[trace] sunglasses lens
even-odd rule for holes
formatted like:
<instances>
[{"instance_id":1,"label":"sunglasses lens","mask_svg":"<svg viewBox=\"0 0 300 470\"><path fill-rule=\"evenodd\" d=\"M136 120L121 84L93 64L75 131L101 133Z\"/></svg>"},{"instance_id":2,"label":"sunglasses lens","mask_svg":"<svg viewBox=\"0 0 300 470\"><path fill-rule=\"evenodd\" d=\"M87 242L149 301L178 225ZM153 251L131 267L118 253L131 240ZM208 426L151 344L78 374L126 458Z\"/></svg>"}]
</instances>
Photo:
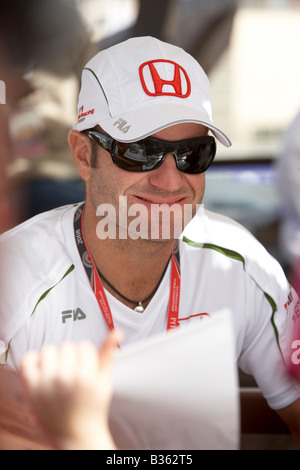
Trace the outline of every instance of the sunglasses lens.
<instances>
[{"instance_id":1,"label":"sunglasses lens","mask_svg":"<svg viewBox=\"0 0 300 470\"><path fill-rule=\"evenodd\" d=\"M212 140L191 145L184 145L177 150L177 167L180 171L191 174L198 174L206 171L212 162L215 156L216 151L216 147L214 139Z\"/></svg>"},{"instance_id":2,"label":"sunglasses lens","mask_svg":"<svg viewBox=\"0 0 300 470\"><path fill-rule=\"evenodd\" d=\"M147 145L144 141L139 142L129 143L116 142L116 147L114 152L114 156L115 162L120 168L125 169L131 171L148 171L152 170L158 166L163 158L164 153L164 148L162 145L161 151L158 149L153 147L153 145Z\"/></svg>"}]
</instances>

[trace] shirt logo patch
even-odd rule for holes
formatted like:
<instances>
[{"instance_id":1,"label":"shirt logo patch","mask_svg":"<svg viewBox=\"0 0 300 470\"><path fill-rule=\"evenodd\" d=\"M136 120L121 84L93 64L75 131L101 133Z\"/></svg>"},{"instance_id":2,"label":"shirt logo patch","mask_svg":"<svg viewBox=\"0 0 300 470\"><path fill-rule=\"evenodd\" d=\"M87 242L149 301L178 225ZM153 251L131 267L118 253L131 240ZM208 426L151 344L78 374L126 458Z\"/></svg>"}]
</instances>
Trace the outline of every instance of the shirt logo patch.
<instances>
[{"instance_id":1,"label":"shirt logo patch","mask_svg":"<svg viewBox=\"0 0 300 470\"><path fill-rule=\"evenodd\" d=\"M182 98L187 98L191 92L191 84L187 73L183 67L173 61L158 59L159 60L154 60L143 63L139 68L140 79L145 93L151 96L174 96ZM166 70L170 71L170 67L173 67L173 80L167 80L164 71ZM164 67L160 66L164 63Z\"/></svg>"},{"instance_id":2,"label":"shirt logo patch","mask_svg":"<svg viewBox=\"0 0 300 470\"><path fill-rule=\"evenodd\" d=\"M86 317L85 313L79 308L75 308L77 309L70 310L66 310L61 312L62 318L62 323L67 323L65 322L69 319L71 319L74 321L80 320L84 320Z\"/></svg>"}]
</instances>

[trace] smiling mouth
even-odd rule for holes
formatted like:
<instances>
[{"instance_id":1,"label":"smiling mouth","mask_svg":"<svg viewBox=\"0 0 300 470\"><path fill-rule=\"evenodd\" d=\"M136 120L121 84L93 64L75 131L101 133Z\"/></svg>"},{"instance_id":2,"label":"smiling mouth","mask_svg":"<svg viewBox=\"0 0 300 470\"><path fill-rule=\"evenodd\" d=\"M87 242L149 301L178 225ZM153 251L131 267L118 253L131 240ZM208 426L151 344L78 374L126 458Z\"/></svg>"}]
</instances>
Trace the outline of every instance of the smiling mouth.
<instances>
[{"instance_id":1,"label":"smiling mouth","mask_svg":"<svg viewBox=\"0 0 300 470\"><path fill-rule=\"evenodd\" d=\"M138 196L134 196L138 199L149 204L155 204L160 205L165 204L170 206L174 204L182 204L182 202L187 198L183 197L177 198L176 200L174 199L156 199L149 199L144 197Z\"/></svg>"}]
</instances>

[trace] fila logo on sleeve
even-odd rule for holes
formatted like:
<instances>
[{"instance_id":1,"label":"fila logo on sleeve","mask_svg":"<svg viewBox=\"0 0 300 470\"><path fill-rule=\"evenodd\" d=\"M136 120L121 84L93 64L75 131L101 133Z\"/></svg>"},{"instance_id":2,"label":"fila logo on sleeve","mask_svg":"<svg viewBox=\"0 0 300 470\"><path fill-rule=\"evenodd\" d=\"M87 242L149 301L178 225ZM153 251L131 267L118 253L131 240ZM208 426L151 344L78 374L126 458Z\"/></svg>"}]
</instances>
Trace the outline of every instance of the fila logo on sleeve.
<instances>
[{"instance_id":1,"label":"fila logo on sleeve","mask_svg":"<svg viewBox=\"0 0 300 470\"><path fill-rule=\"evenodd\" d=\"M187 98L191 92L191 84L187 73L183 67L176 63L169 60L158 59L143 63L139 68L140 79L145 93L151 96L162 96L166 95L171 96L175 96L181 98ZM170 72L173 78L171 80L167 80L166 73L170 76Z\"/></svg>"}]
</instances>

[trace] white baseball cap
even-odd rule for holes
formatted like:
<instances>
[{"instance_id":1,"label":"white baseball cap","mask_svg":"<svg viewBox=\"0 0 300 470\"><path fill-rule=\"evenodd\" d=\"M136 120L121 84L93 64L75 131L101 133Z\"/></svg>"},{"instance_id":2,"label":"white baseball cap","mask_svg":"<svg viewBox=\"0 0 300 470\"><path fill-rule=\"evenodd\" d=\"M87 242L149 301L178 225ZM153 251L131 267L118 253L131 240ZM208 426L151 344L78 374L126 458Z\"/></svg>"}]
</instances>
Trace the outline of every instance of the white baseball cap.
<instances>
[{"instance_id":1,"label":"white baseball cap","mask_svg":"<svg viewBox=\"0 0 300 470\"><path fill-rule=\"evenodd\" d=\"M82 72L82 81L78 104L78 122L72 127L79 131L91 128L99 124L105 132L115 139L122 142L133 142L144 138L162 129L176 124L190 122L198 123L208 127L219 141L227 147L231 145L230 139L218 128L213 124L209 81L204 71L196 60L182 49L149 36L132 38L111 47L96 54L87 64Z\"/></svg>"}]
</instances>

